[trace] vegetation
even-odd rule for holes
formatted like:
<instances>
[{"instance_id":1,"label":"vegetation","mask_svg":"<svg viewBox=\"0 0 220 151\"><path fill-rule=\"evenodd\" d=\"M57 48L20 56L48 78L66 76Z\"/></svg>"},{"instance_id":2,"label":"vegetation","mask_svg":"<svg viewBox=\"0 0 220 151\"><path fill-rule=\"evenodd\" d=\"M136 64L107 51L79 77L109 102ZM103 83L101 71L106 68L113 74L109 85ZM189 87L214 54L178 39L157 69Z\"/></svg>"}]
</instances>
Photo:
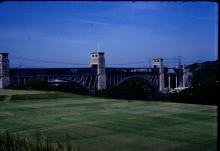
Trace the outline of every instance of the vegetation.
<instances>
[{"instance_id":1,"label":"vegetation","mask_svg":"<svg viewBox=\"0 0 220 151\"><path fill-rule=\"evenodd\" d=\"M217 71L218 66L217 61L212 61L214 62L205 62L193 70L193 74L194 76L193 81L192 100L200 100L203 102L201 103L212 104L216 104L217 106L217 102L219 97L219 93L217 92L219 85L219 79L217 79ZM206 101L208 100L209 102Z\"/></svg>"},{"instance_id":2,"label":"vegetation","mask_svg":"<svg viewBox=\"0 0 220 151\"><path fill-rule=\"evenodd\" d=\"M65 98L30 99L18 100L14 99L7 102L0 101L0 132L8 130L12 133L18 133L21 138L31 142L37 140L32 137L37 131L48 139L49 144L56 144L56 142L63 144L67 143L66 134L69 133L69 143L73 146L78 146L81 151L111 151L115 150L126 151L164 150L175 151L205 150L216 151L217 129L217 110L216 106L198 105L148 101L134 101L107 99L102 98L88 97L77 95L70 97L72 94L65 94L70 96Z\"/></svg>"},{"instance_id":3,"label":"vegetation","mask_svg":"<svg viewBox=\"0 0 220 151\"><path fill-rule=\"evenodd\" d=\"M49 143L49 140L43 136L39 133L36 134L36 137L32 138L34 137L26 138L28 137L21 137L21 136L17 134L13 134L8 131L7 131L3 133L0 133L0 150L3 151L62 151L77 151L80 149L76 147L74 148L69 142L69 137L67 134L67 138L66 143L60 144L62 143Z\"/></svg>"},{"instance_id":4,"label":"vegetation","mask_svg":"<svg viewBox=\"0 0 220 151\"><path fill-rule=\"evenodd\" d=\"M26 84L14 85L9 86L9 88L14 89L18 89L33 90L31 89L40 90L45 90L49 88L48 82L46 81L41 81L40 79L36 78L31 78L27 80Z\"/></svg>"},{"instance_id":5,"label":"vegetation","mask_svg":"<svg viewBox=\"0 0 220 151\"><path fill-rule=\"evenodd\" d=\"M6 95L0 95L0 101L4 101L6 97Z\"/></svg>"}]
</instances>

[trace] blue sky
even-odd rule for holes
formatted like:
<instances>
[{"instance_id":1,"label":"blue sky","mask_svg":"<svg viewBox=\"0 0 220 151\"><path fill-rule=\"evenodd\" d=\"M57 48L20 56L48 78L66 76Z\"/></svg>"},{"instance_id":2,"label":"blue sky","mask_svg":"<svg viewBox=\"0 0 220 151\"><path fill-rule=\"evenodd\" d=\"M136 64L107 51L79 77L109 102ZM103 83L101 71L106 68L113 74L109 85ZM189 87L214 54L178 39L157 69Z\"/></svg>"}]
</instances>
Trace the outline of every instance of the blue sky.
<instances>
[{"instance_id":1,"label":"blue sky","mask_svg":"<svg viewBox=\"0 0 220 151\"><path fill-rule=\"evenodd\" d=\"M149 65L149 58L160 57L167 59L167 65L171 59L181 56L182 63L190 63L198 61L216 60L218 56L218 24L218 7L217 3L209 2L51 2L32 2L4 2L0 3L0 52L8 52L10 56L10 66L15 67L19 66L26 67L76 67L75 63L84 64L81 66L89 66L89 53L98 49L105 52L106 62L107 66L131 66L145 67ZM38 60L44 60L62 62L64 63L46 63ZM126 63L133 63L135 64L117 65ZM65 63L72 63L74 64L63 64Z\"/></svg>"}]
</instances>

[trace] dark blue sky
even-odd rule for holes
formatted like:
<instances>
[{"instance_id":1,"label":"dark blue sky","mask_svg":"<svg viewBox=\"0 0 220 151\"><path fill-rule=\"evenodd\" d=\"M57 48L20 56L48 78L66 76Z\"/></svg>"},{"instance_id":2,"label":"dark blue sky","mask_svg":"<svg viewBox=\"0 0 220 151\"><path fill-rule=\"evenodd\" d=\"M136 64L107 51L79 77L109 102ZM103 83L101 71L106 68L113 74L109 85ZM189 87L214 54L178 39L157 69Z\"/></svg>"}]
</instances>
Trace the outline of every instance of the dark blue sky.
<instances>
[{"instance_id":1,"label":"dark blue sky","mask_svg":"<svg viewBox=\"0 0 220 151\"><path fill-rule=\"evenodd\" d=\"M42 61L32 61L24 58L39 60L45 60L69 63L77 63L84 64L89 67L89 52L99 50L105 52L107 66L115 66L110 64L122 64L126 63L141 62L136 64L128 64L128 66L135 66L144 67L149 65L149 58L160 57L169 59L181 56L183 62L187 63L197 61L216 60L218 55L217 46L218 48L218 7L217 3L207 2L111 2L2 2L0 5L0 52L9 52L10 58L10 66L15 67L22 63L22 67L70 67L74 66L70 64L52 63L46 63Z\"/></svg>"}]
</instances>

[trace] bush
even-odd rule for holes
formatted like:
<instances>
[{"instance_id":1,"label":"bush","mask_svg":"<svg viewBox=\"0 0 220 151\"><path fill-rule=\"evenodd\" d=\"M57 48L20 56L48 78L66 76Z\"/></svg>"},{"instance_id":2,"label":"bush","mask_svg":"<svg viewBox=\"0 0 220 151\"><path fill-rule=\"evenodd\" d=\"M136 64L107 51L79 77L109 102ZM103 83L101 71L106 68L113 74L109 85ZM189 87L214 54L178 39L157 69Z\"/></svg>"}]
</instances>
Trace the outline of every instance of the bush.
<instances>
[{"instance_id":1,"label":"bush","mask_svg":"<svg viewBox=\"0 0 220 151\"><path fill-rule=\"evenodd\" d=\"M166 94L162 93L158 93L156 97L158 100L167 101L182 103L198 104L213 105L217 105L217 102L218 98L217 89L212 90L214 89L209 90L205 88L189 88L182 91L178 93L168 93Z\"/></svg>"},{"instance_id":2,"label":"bush","mask_svg":"<svg viewBox=\"0 0 220 151\"><path fill-rule=\"evenodd\" d=\"M27 80L26 84L19 84L21 85L15 84L11 85L7 88L16 89L23 89L28 90L26 89L30 90L34 90L32 89L37 90L45 90L49 88L49 85L47 81L41 81L40 79L36 78L31 78Z\"/></svg>"},{"instance_id":3,"label":"bush","mask_svg":"<svg viewBox=\"0 0 220 151\"><path fill-rule=\"evenodd\" d=\"M0 95L0 101L4 101L6 97L6 95Z\"/></svg>"},{"instance_id":4,"label":"bush","mask_svg":"<svg viewBox=\"0 0 220 151\"><path fill-rule=\"evenodd\" d=\"M34 89L38 90L47 89L48 87L49 86L47 81L41 81L40 79L34 78L30 78L32 79L29 79L25 85L26 89Z\"/></svg>"}]
</instances>

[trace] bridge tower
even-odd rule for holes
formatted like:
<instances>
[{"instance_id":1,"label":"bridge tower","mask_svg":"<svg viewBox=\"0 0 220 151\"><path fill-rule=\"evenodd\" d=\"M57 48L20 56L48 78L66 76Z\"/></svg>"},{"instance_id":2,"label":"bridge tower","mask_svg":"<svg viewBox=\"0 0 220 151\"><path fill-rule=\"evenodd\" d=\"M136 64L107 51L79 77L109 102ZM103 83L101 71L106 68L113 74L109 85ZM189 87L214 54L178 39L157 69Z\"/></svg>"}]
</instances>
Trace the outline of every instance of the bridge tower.
<instances>
[{"instance_id":1,"label":"bridge tower","mask_svg":"<svg viewBox=\"0 0 220 151\"><path fill-rule=\"evenodd\" d=\"M185 88L186 87L190 87L191 86L191 82L192 74L193 73L189 72L189 68L186 66L184 64L182 69L183 71L182 80L183 78L182 82L183 82L182 86Z\"/></svg>"},{"instance_id":2,"label":"bridge tower","mask_svg":"<svg viewBox=\"0 0 220 151\"><path fill-rule=\"evenodd\" d=\"M90 52L91 63L91 67L93 67L97 69L98 81L98 90L101 90L106 89L106 76L105 65L105 61L104 52L92 52L91 54Z\"/></svg>"},{"instance_id":3,"label":"bridge tower","mask_svg":"<svg viewBox=\"0 0 220 151\"><path fill-rule=\"evenodd\" d=\"M0 88L4 88L8 86L10 83L10 71L9 64L8 53L0 53Z\"/></svg>"},{"instance_id":4,"label":"bridge tower","mask_svg":"<svg viewBox=\"0 0 220 151\"><path fill-rule=\"evenodd\" d=\"M161 58L157 58L159 59L153 59L152 63L153 67L155 67L159 68L159 91L163 91L165 87L164 74L164 68L163 59Z\"/></svg>"}]
</instances>

